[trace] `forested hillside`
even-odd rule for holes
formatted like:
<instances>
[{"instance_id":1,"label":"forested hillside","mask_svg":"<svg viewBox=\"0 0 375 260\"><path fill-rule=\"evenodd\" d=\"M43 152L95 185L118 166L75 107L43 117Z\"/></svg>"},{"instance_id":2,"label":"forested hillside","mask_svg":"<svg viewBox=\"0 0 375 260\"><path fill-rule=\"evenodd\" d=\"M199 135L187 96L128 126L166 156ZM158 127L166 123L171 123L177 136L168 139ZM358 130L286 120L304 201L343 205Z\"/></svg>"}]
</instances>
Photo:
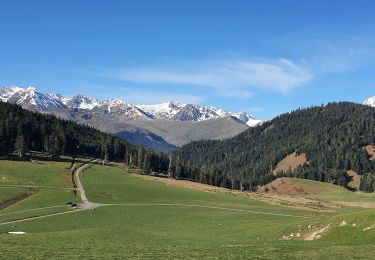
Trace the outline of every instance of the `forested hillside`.
<instances>
[{"instance_id":1,"label":"forested hillside","mask_svg":"<svg viewBox=\"0 0 375 260\"><path fill-rule=\"evenodd\" d=\"M15 156L25 159L28 151L40 151L54 159L63 155L74 156L85 155L124 162L142 169L147 174L154 172L168 173L170 178L183 178L212 185L241 190L255 190L257 186L268 183L278 177L292 176L328 182L346 187L350 179L346 171L353 170L362 176L360 189L369 192L375 191L375 160L371 160L369 155L364 147L375 143L375 108L351 103L333 103L328 105L297 110L280 116L257 127L245 131L233 138L220 141L201 141L193 142L170 154L158 153L140 146L134 146L120 138L100 131L88 126L57 118L55 116L32 112L23 109L19 106L0 102L0 157ZM289 155L294 153L306 155L307 162L298 168L275 172L276 165Z\"/></svg>"},{"instance_id":2,"label":"forested hillside","mask_svg":"<svg viewBox=\"0 0 375 260\"><path fill-rule=\"evenodd\" d=\"M263 185L281 176L293 176L333 183L339 185L346 186L350 179L347 174L347 170L353 170L366 177L362 178L361 189L365 191L375 191L375 161L371 161L364 147L375 142L375 109L370 107L346 102L344 103L333 103L323 106L301 109L279 116L257 127L249 129L233 138L220 141L205 141L193 142L183 147L176 154L174 160L179 169L175 172L178 176L213 185L237 189L254 190L257 185ZM273 170L280 161L293 152L307 154L307 163L293 171L289 170L275 174Z\"/></svg>"},{"instance_id":3,"label":"forested hillside","mask_svg":"<svg viewBox=\"0 0 375 260\"><path fill-rule=\"evenodd\" d=\"M0 157L16 156L20 158L26 158L28 151L37 151L42 152L54 159L58 159L62 155L66 155L74 157L83 155L111 160L123 161L127 163L143 169L147 172L156 171L166 171L168 166L167 156L163 154L154 152L139 146L134 146L120 138L100 131L89 126L58 118L53 115L42 114L37 112L30 112L17 105L0 102Z\"/></svg>"}]
</instances>

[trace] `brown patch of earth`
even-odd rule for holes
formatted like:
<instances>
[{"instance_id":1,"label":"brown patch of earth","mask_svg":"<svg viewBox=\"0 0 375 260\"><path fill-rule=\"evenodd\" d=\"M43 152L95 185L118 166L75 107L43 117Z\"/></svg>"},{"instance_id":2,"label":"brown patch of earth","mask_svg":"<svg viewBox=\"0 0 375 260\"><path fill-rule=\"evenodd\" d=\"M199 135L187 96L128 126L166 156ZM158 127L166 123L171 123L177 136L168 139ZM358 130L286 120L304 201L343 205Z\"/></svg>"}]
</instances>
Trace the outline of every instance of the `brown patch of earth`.
<instances>
[{"instance_id":1,"label":"brown patch of earth","mask_svg":"<svg viewBox=\"0 0 375 260\"><path fill-rule=\"evenodd\" d=\"M347 175L351 177L351 181L348 183L348 187L353 189L358 190L360 185L361 177L358 173L352 170L348 170L350 171L347 171Z\"/></svg>"},{"instance_id":2,"label":"brown patch of earth","mask_svg":"<svg viewBox=\"0 0 375 260\"><path fill-rule=\"evenodd\" d=\"M294 170L300 166L308 162L307 161L306 154L304 153L300 153L298 156L295 151L294 153L290 154L284 158L284 159L279 162L273 171L274 176L275 175L279 172L285 172L289 170L289 169L293 171Z\"/></svg>"},{"instance_id":3,"label":"brown patch of earth","mask_svg":"<svg viewBox=\"0 0 375 260\"><path fill-rule=\"evenodd\" d=\"M132 174L135 176L143 179L161 182L167 185L176 187L193 189L205 192L226 193L235 196L240 196L246 198L258 200L264 202L275 205L280 205L297 208L308 209L318 211L333 211L343 207L341 204L330 202L323 202L310 198L306 198L299 196L281 195L276 193L254 192L247 192L236 190L232 190L224 188L209 185L185 180L179 180L167 178L164 178L146 175Z\"/></svg>"},{"instance_id":4,"label":"brown patch of earth","mask_svg":"<svg viewBox=\"0 0 375 260\"><path fill-rule=\"evenodd\" d=\"M20 201L25 199L30 196L38 192L35 190L30 190L30 191L23 193L11 198L1 201L0 202L0 210L10 206Z\"/></svg>"},{"instance_id":5,"label":"brown patch of earth","mask_svg":"<svg viewBox=\"0 0 375 260\"><path fill-rule=\"evenodd\" d=\"M267 184L259 188L259 191L264 192L282 195L301 195L314 194L324 192L328 191L323 187L318 185L309 185L302 183L298 183L294 182L292 178L288 178L284 177L283 178L279 178L270 183Z\"/></svg>"},{"instance_id":6,"label":"brown patch of earth","mask_svg":"<svg viewBox=\"0 0 375 260\"><path fill-rule=\"evenodd\" d=\"M367 152L370 157L369 160L375 160L375 146L373 145L367 145L365 148Z\"/></svg>"}]
</instances>

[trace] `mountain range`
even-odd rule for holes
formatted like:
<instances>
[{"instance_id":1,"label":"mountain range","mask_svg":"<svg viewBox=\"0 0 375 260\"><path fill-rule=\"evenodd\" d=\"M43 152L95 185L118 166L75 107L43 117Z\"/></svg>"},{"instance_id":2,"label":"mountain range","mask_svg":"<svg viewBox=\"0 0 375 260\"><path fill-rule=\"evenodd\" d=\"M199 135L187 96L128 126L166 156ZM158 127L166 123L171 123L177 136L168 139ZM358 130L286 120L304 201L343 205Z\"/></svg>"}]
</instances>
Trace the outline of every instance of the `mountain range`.
<instances>
[{"instance_id":1,"label":"mountain range","mask_svg":"<svg viewBox=\"0 0 375 260\"><path fill-rule=\"evenodd\" d=\"M46 113L51 113L64 118L87 124L108 132L116 134L130 141L134 144L141 144L159 150L169 150L194 140L209 139L221 139L231 137L248 128L261 124L262 121L245 112L228 112L212 106L204 106L189 104L183 104L172 101L165 103L153 105L135 105L129 104L119 99L99 100L82 94L78 94L72 97L66 97L60 94L46 94L33 87L23 88L14 86L0 88L0 101L17 104L29 110L35 110Z\"/></svg>"},{"instance_id":2,"label":"mountain range","mask_svg":"<svg viewBox=\"0 0 375 260\"><path fill-rule=\"evenodd\" d=\"M77 94L71 97L66 97L60 94L51 94L45 93L33 87L23 88L15 86L9 87L0 87L0 101L17 104L29 110L55 114L56 116L92 126L100 130L117 135L137 145L142 145L156 150L169 151L192 141L224 139L230 138L249 128L262 124L262 121L245 112L228 112L220 108L209 106L203 106L191 104L184 104L172 101L166 103L150 105L133 105L118 99L101 100L81 94ZM375 96L367 99L362 103L375 108Z\"/></svg>"}]
</instances>

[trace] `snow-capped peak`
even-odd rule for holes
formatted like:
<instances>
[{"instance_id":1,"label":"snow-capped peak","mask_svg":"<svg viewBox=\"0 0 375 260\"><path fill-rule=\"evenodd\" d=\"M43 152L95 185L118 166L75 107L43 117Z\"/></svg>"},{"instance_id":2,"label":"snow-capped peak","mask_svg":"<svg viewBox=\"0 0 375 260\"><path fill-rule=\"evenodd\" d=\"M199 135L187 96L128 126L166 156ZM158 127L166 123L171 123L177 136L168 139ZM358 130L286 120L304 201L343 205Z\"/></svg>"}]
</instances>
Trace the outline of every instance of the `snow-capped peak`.
<instances>
[{"instance_id":1,"label":"snow-capped peak","mask_svg":"<svg viewBox=\"0 0 375 260\"><path fill-rule=\"evenodd\" d=\"M29 93L35 93L39 91L34 87L30 86L26 88L25 91Z\"/></svg>"},{"instance_id":2,"label":"snow-capped peak","mask_svg":"<svg viewBox=\"0 0 375 260\"><path fill-rule=\"evenodd\" d=\"M153 117L153 118L160 119L170 119L176 114L184 107L187 105L185 104L181 104L177 102L171 101L168 102L159 104L151 105L136 105L136 107L142 110Z\"/></svg>"},{"instance_id":3,"label":"snow-capped peak","mask_svg":"<svg viewBox=\"0 0 375 260\"><path fill-rule=\"evenodd\" d=\"M80 93L77 94L71 98L65 100L65 104L69 107L74 108L85 109L90 110L92 109L99 104L99 101L93 98L92 98Z\"/></svg>"},{"instance_id":4,"label":"snow-capped peak","mask_svg":"<svg viewBox=\"0 0 375 260\"><path fill-rule=\"evenodd\" d=\"M371 97L367 99L363 102L363 105L372 106L370 107L375 107L375 96L374 96L372 97Z\"/></svg>"},{"instance_id":5,"label":"snow-capped peak","mask_svg":"<svg viewBox=\"0 0 375 260\"><path fill-rule=\"evenodd\" d=\"M244 112L235 113L231 112L227 112L220 108L215 107L211 106L204 106L188 104L183 104L172 101L168 101L170 102L153 105L137 105L138 108L141 109L156 119L166 119L184 121L201 121L211 119L229 117L234 117L238 119L249 126L254 126L259 124L263 121L257 119L253 116Z\"/></svg>"},{"instance_id":6,"label":"snow-capped peak","mask_svg":"<svg viewBox=\"0 0 375 260\"><path fill-rule=\"evenodd\" d=\"M238 119L249 126L255 126L262 122L251 115L243 112L227 112L220 108L209 106L204 106L189 104L184 104L174 101L153 105L131 105L119 99L99 100L79 93L70 98L65 97L59 94L46 94L38 90L34 87L21 88L13 86L11 87L0 87L0 101L19 104L27 108L32 107L39 109L50 109L54 108L77 109L85 110L98 115L112 117L124 116L130 118L144 117L151 120L155 119L159 119L183 121L201 121L210 119L214 119L230 117L234 117Z\"/></svg>"},{"instance_id":7,"label":"snow-capped peak","mask_svg":"<svg viewBox=\"0 0 375 260\"><path fill-rule=\"evenodd\" d=\"M29 87L25 89L13 86L11 87L4 87L0 88L0 100L7 102L28 106L33 106L37 108L61 108L65 106L60 99L54 96L40 92L34 87Z\"/></svg>"},{"instance_id":8,"label":"snow-capped peak","mask_svg":"<svg viewBox=\"0 0 375 260\"><path fill-rule=\"evenodd\" d=\"M121 105L126 104L123 100L119 99L111 99L101 102L109 105L107 106L113 107Z\"/></svg>"},{"instance_id":9,"label":"snow-capped peak","mask_svg":"<svg viewBox=\"0 0 375 260\"><path fill-rule=\"evenodd\" d=\"M15 86L10 86L12 87L0 87L0 100L4 102L7 102L10 97L16 93L21 91L25 89L23 89Z\"/></svg>"}]
</instances>

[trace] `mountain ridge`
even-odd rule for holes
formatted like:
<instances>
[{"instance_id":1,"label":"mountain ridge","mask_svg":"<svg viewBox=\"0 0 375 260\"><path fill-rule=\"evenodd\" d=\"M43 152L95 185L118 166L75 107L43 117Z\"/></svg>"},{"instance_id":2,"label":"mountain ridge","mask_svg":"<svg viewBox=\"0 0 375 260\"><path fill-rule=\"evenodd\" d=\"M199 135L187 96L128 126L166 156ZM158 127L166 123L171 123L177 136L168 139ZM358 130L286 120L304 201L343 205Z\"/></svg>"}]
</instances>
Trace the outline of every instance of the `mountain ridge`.
<instances>
[{"instance_id":1,"label":"mountain ridge","mask_svg":"<svg viewBox=\"0 0 375 260\"><path fill-rule=\"evenodd\" d=\"M235 117L245 124L251 127L263 122L252 115L245 112L228 112L213 106L205 106L190 104L183 104L178 102L172 101L164 103L152 105L136 105L130 104L119 99L115 99L101 100L87 96L84 94L79 93L70 98L59 94L48 94L40 91L33 87L22 88L15 86L9 87L0 87L0 101L18 104L28 108L32 107L36 109L51 109L55 108L76 109L88 110L101 115L110 117L125 116L132 118L143 118L151 120L158 119L163 119L181 121L192 121L197 122L211 119L215 119L227 117Z\"/></svg>"}]
</instances>

